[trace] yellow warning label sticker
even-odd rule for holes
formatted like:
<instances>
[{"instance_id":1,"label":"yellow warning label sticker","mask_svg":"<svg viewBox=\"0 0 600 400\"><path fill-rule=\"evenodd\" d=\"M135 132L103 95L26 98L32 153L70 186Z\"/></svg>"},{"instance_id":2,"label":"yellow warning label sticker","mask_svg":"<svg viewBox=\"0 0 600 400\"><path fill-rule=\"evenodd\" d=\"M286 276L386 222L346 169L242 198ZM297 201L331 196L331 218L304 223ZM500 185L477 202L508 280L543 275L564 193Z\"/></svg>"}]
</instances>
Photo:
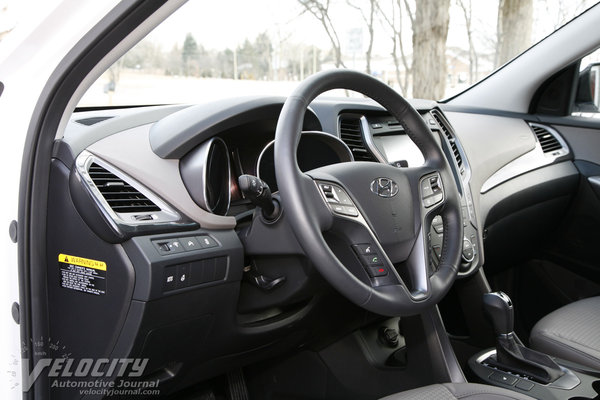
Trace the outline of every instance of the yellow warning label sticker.
<instances>
[{"instance_id":1,"label":"yellow warning label sticker","mask_svg":"<svg viewBox=\"0 0 600 400\"><path fill-rule=\"evenodd\" d=\"M91 259L69 255L63 254L59 254L58 259L59 263L65 263L85 267L91 268L99 270L106 271L107 267L106 263L102 261L99 261Z\"/></svg>"}]
</instances>

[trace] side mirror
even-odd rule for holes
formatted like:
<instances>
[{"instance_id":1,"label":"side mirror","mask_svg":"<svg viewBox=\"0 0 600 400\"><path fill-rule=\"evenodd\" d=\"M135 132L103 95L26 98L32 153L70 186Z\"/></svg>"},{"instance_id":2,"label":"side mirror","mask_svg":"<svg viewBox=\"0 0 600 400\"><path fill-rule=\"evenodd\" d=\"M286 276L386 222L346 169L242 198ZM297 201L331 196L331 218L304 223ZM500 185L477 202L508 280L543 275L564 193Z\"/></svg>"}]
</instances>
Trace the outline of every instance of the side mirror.
<instances>
[{"instance_id":1,"label":"side mirror","mask_svg":"<svg viewBox=\"0 0 600 400\"><path fill-rule=\"evenodd\" d=\"M600 111L600 88L599 84L600 80L600 63L589 64L584 70L579 73L578 86L575 101L575 111L586 113L586 112L595 113Z\"/></svg>"}]
</instances>

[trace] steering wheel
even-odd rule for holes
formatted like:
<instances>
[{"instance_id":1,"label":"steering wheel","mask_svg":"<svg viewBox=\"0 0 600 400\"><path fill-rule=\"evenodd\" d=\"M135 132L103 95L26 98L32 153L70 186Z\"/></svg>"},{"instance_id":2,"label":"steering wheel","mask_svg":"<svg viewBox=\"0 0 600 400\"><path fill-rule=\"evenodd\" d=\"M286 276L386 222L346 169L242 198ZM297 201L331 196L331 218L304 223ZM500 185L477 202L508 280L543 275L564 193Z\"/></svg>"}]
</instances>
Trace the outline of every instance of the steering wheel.
<instances>
[{"instance_id":1,"label":"steering wheel","mask_svg":"<svg viewBox=\"0 0 600 400\"><path fill-rule=\"evenodd\" d=\"M382 315L393 316L413 315L438 303L447 292L456 278L462 250L463 230L459 193L449 165L440 146L418 112L402 97L390 87L369 75L349 70L332 70L316 74L303 81L286 101L281 112L276 129L274 154L276 175L282 203L293 231L306 255L325 279L344 296L365 309ZM379 103L397 119L424 156L425 164L417 168L399 168L376 162L348 162L326 166L303 173L297 166L296 153L301 133L304 114L308 106L319 94L332 89L346 89L359 92ZM440 261L437 268L430 261L428 240L431 223L436 214L442 216L444 237Z\"/></svg>"}]
</instances>

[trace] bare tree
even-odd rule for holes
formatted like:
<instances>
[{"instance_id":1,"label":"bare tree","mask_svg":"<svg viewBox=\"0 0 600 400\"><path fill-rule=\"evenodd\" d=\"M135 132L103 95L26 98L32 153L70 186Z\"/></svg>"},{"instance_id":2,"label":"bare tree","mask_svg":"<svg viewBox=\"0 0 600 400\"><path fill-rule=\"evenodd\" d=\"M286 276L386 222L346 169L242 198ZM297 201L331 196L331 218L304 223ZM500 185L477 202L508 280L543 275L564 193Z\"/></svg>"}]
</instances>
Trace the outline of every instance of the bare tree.
<instances>
[{"instance_id":1,"label":"bare tree","mask_svg":"<svg viewBox=\"0 0 600 400\"><path fill-rule=\"evenodd\" d=\"M457 0L457 4L462 10L465 21L466 30L469 46L469 84L473 84L474 82L478 80L478 58L477 53L475 49L473 38L472 23L472 0Z\"/></svg>"},{"instance_id":2,"label":"bare tree","mask_svg":"<svg viewBox=\"0 0 600 400\"><path fill-rule=\"evenodd\" d=\"M334 51L336 67L345 66L342 60L341 47L338 35L329 14L330 0L297 0L304 7L304 11L307 11L315 17L321 24L325 30L329 38Z\"/></svg>"},{"instance_id":3,"label":"bare tree","mask_svg":"<svg viewBox=\"0 0 600 400\"><path fill-rule=\"evenodd\" d=\"M495 66L498 67L511 59L526 49L531 45L531 38L533 18L533 0L500 0L498 13L497 34L498 38L495 62Z\"/></svg>"},{"instance_id":4,"label":"bare tree","mask_svg":"<svg viewBox=\"0 0 600 400\"><path fill-rule=\"evenodd\" d=\"M362 18L366 25L369 34L369 38L368 47L366 53L366 73L371 75L371 63L372 53L374 38L374 20L375 12L378 7L378 0L369 0L369 5L368 12L359 6L354 4L351 0L346 0L347 4L352 7L356 9L360 12Z\"/></svg>"},{"instance_id":5,"label":"bare tree","mask_svg":"<svg viewBox=\"0 0 600 400\"><path fill-rule=\"evenodd\" d=\"M407 94L410 80L411 68L406 55L402 36L402 32L404 27L403 22L403 5L402 0L391 0L391 18L387 11L382 9L380 3L377 3L378 12L380 16L390 29L393 46L391 54L394 62L396 78L400 87L400 91L405 95ZM404 3L407 8L407 12L409 16L412 25L412 15L407 3ZM401 61L405 72L403 81L401 74L400 66ZM398 50L400 51L400 55L398 55Z\"/></svg>"},{"instance_id":6,"label":"bare tree","mask_svg":"<svg viewBox=\"0 0 600 400\"><path fill-rule=\"evenodd\" d=\"M450 0L421 0L417 2L415 19L413 25L413 55L412 64L413 86L412 96L430 99L438 99L444 96L446 80L446 43L449 25L449 12Z\"/></svg>"}]
</instances>

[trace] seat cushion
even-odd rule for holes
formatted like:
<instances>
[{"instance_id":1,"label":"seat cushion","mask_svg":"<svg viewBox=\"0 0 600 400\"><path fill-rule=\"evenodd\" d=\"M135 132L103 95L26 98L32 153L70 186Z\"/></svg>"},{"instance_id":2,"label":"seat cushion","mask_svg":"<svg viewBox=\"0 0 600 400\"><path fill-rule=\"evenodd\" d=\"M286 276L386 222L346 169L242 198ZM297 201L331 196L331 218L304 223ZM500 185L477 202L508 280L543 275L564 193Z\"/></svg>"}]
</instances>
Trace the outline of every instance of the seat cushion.
<instances>
[{"instance_id":1,"label":"seat cushion","mask_svg":"<svg viewBox=\"0 0 600 400\"><path fill-rule=\"evenodd\" d=\"M600 297L593 297L575 302L561 308L549 314L540 320L533 328L530 337L530 346L534 349L556 357L575 362L595 369L600 370Z\"/></svg>"},{"instance_id":2,"label":"seat cushion","mask_svg":"<svg viewBox=\"0 0 600 400\"><path fill-rule=\"evenodd\" d=\"M512 391L505 389L487 385L464 383L453 384L448 383L432 385L407 391L388 396L380 400L455 400L459 399L480 400L488 399L491 400L502 400L506 399L521 400L533 400L531 397Z\"/></svg>"}]
</instances>

